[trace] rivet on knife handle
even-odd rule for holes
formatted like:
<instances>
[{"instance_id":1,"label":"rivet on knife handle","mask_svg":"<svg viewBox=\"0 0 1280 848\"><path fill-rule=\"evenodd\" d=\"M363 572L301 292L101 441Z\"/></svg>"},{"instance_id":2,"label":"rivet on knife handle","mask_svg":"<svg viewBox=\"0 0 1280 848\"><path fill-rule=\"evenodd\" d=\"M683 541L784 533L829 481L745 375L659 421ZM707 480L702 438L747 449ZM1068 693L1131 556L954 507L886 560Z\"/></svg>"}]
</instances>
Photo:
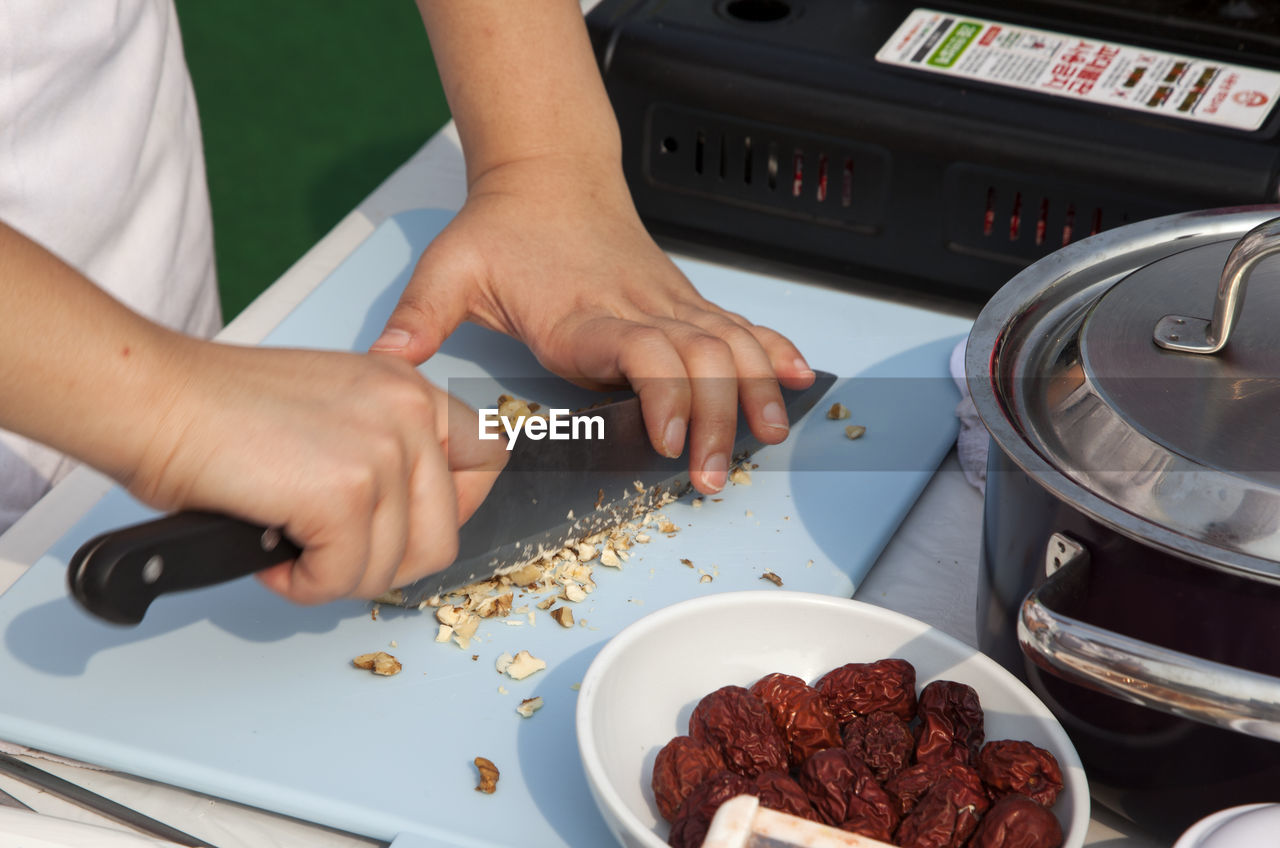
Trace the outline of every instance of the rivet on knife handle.
<instances>
[{"instance_id":1,"label":"rivet on knife handle","mask_svg":"<svg viewBox=\"0 0 1280 848\"><path fill-rule=\"evenodd\" d=\"M300 548L284 536L279 529L259 526L221 514L187 511L105 533L84 543L71 559L68 572L71 593L86 610L108 621L124 624L139 624L151 602L161 594L208 586L250 574L301 555Z\"/></svg>"}]
</instances>

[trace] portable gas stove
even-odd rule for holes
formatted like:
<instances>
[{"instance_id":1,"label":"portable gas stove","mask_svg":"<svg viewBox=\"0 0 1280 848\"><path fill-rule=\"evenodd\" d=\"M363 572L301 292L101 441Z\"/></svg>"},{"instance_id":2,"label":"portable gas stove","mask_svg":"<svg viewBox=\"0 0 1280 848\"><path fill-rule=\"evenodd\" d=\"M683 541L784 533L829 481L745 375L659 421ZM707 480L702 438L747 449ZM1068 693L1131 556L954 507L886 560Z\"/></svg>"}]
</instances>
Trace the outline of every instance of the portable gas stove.
<instances>
[{"instance_id":1,"label":"portable gas stove","mask_svg":"<svg viewBox=\"0 0 1280 848\"><path fill-rule=\"evenodd\" d=\"M593 42L623 134L625 168L638 209L655 235L675 244L729 251L972 300L984 300L1023 266L1079 238L1129 222L1174 212L1280 201L1280 8L1263 0L949 0L917 5L887 0L605 0L587 16Z\"/></svg>"}]
</instances>

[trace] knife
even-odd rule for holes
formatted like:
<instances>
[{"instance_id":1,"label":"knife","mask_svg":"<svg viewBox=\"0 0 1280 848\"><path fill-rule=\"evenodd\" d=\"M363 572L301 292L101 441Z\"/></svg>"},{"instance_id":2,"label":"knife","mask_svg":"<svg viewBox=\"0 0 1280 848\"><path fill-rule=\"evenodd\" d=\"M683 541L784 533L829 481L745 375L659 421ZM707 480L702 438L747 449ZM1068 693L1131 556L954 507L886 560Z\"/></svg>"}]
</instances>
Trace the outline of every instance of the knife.
<instances>
[{"instance_id":1,"label":"knife","mask_svg":"<svg viewBox=\"0 0 1280 848\"><path fill-rule=\"evenodd\" d=\"M408 607L478 580L515 569L545 551L556 551L571 541L620 526L690 490L686 459L662 457L650 447L637 396L579 412L575 417L588 419L592 438L535 440L526 435L516 440L507 465L482 504L459 531L459 549L453 565L395 592L396 602ZM69 561L68 578L71 594L86 610L109 622L138 625L152 601L162 594L206 587L244 576L298 557L302 550L277 528L265 527L218 513L185 511L101 534L83 544ZM836 380L833 374L818 371L813 385L803 390L782 390L789 421L796 422L814 406ZM734 443L733 464L738 464L762 446L740 418Z\"/></svg>"}]
</instances>

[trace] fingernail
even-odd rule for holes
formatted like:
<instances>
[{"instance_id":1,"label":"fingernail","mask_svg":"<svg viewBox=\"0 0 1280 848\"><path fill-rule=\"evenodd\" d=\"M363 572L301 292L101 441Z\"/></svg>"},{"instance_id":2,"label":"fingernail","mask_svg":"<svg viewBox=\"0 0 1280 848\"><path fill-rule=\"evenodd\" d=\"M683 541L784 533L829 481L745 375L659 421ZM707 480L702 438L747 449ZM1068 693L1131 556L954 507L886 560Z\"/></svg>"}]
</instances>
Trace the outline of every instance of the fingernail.
<instances>
[{"instance_id":1,"label":"fingernail","mask_svg":"<svg viewBox=\"0 0 1280 848\"><path fill-rule=\"evenodd\" d=\"M727 454L717 453L709 457L704 463L702 467L705 485L717 491L722 490L727 481L728 459Z\"/></svg>"},{"instance_id":2,"label":"fingernail","mask_svg":"<svg viewBox=\"0 0 1280 848\"><path fill-rule=\"evenodd\" d=\"M814 373L812 369L803 357L798 357L793 361L793 366L798 372L811 374Z\"/></svg>"},{"instance_id":3,"label":"fingernail","mask_svg":"<svg viewBox=\"0 0 1280 848\"><path fill-rule=\"evenodd\" d=\"M681 418L677 417L670 420L665 428L663 436L663 450L665 455L672 458L677 457L681 454L686 431L686 422Z\"/></svg>"},{"instance_id":4,"label":"fingernail","mask_svg":"<svg viewBox=\"0 0 1280 848\"><path fill-rule=\"evenodd\" d=\"M407 331L396 329L386 329L379 338L369 349L375 351L396 351L403 350L409 343L411 336Z\"/></svg>"},{"instance_id":5,"label":"fingernail","mask_svg":"<svg viewBox=\"0 0 1280 848\"><path fill-rule=\"evenodd\" d=\"M762 417L765 423L772 427L782 429L789 429L789 424L786 413L781 404L776 401L771 401L762 409Z\"/></svg>"}]
</instances>

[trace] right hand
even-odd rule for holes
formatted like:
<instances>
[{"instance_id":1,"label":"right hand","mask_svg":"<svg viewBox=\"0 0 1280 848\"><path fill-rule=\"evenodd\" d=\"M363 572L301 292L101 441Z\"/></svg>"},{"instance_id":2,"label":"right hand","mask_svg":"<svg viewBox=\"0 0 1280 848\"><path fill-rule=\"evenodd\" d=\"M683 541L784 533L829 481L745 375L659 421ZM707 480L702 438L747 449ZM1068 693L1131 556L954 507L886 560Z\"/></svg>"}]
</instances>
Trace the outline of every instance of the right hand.
<instances>
[{"instance_id":1,"label":"right hand","mask_svg":"<svg viewBox=\"0 0 1280 848\"><path fill-rule=\"evenodd\" d=\"M214 510L282 530L305 550L299 558L264 570L257 576L268 587L296 603L316 604L348 596L371 598L447 567L457 555L457 530L483 500L509 456L500 441L479 441L475 412L427 381L404 361L385 355L239 347L177 338L174 387L164 401L138 461L120 476L131 492L154 507Z\"/></svg>"}]
</instances>

